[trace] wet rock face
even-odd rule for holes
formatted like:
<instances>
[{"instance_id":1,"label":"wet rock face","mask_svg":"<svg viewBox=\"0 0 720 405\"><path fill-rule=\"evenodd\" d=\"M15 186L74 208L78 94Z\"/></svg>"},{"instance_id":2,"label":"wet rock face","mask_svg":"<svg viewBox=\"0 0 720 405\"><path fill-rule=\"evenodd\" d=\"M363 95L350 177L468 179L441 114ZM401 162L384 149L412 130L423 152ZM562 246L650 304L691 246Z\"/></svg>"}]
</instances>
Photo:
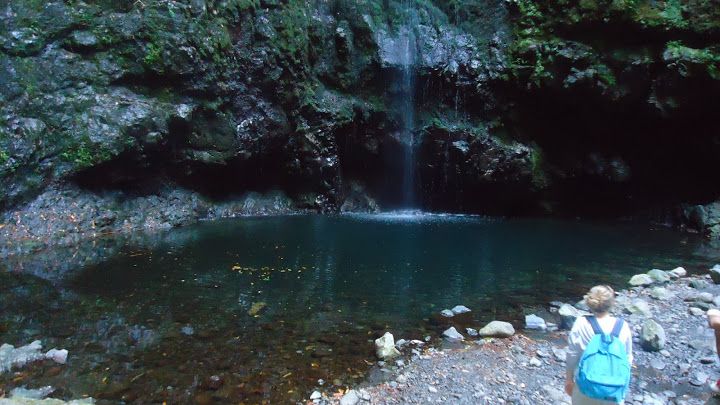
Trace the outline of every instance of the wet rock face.
<instances>
[{"instance_id":1,"label":"wet rock face","mask_svg":"<svg viewBox=\"0 0 720 405\"><path fill-rule=\"evenodd\" d=\"M464 204L463 208L469 210L493 210L495 205L504 202L523 207L524 200L531 196L536 187L542 181L535 169L534 151L531 147L515 142L503 142L474 128L446 126L439 124L424 128L418 155L418 162L423 194L433 204L451 206L457 204ZM467 193L500 193L505 192L506 201L496 197L491 200L473 201Z\"/></svg>"},{"instance_id":2,"label":"wet rock face","mask_svg":"<svg viewBox=\"0 0 720 405\"><path fill-rule=\"evenodd\" d=\"M70 182L91 189L127 190L128 185L171 182L213 197L281 188L303 207L336 212L347 199L349 183L364 183L369 197L382 208L387 190L393 191L399 141L391 135L403 127L395 98L399 71L407 69L415 80L406 96L413 97L417 149L416 187L424 208L509 213L568 211L571 204L595 208L610 200L622 213L654 205L710 202L716 198L719 175L711 166L719 152L709 114L716 111L720 77L716 35L720 27L718 9L701 0L674 10L672 1L640 7L634 2L614 2L599 8L586 3L561 7L547 2L495 0L408 2L375 0L365 2L163 1L105 3L31 2L12 0L0 10L0 182L0 211L19 206L59 183ZM613 32L632 32L639 43L630 43ZM669 187L675 191L672 196L656 191ZM690 127L697 136L682 136Z\"/></svg>"}]
</instances>

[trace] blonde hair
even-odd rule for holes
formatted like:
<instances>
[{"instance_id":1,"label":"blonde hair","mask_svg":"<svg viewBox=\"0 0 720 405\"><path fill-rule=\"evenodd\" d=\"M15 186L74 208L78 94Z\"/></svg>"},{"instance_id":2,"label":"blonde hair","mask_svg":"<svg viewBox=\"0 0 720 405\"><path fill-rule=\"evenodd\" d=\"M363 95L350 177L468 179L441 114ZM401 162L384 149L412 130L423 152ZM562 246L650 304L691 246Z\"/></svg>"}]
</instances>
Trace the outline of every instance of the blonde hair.
<instances>
[{"instance_id":1,"label":"blonde hair","mask_svg":"<svg viewBox=\"0 0 720 405\"><path fill-rule=\"evenodd\" d=\"M591 288L589 292L584 297L585 302L590 309L595 314L601 314L609 312L615 302L615 293L612 288L606 285L599 285Z\"/></svg>"}]
</instances>

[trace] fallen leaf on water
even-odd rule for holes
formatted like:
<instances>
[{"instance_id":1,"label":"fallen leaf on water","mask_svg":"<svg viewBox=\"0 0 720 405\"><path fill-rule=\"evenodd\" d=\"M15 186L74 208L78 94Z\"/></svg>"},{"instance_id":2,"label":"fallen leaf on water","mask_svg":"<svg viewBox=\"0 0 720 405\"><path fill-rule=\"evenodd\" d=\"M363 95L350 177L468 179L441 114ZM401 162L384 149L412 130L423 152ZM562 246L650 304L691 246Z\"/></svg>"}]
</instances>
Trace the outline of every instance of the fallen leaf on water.
<instances>
[{"instance_id":1,"label":"fallen leaf on water","mask_svg":"<svg viewBox=\"0 0 720 405\"><path fill-rule=\"evenodd\" d=\"M267 304L264 302L257 302L253 303L249 311L248 312L249 315L254 317L260 313L266 306Z\"/></svg>"}]
</instances>

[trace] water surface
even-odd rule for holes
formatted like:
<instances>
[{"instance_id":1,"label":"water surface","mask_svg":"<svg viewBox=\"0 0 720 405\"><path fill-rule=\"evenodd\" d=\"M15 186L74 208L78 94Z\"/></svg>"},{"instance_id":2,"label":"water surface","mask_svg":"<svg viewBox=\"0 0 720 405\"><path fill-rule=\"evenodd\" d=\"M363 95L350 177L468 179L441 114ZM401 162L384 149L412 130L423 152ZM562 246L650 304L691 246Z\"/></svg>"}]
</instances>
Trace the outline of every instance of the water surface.
<instances>
[{"instance_id":1,"label":"water surface","mask_svg":"<svg viewBox=\"0 0 720 405\"><path fill-rule=\"evenodd\" d=\"M87 395L112 401L230 403L286 403L303 399L323 378L326 386L347 386L362 380L373 358L372 340L388 330L403 338L436 338L445 326L436 319L438 311L461 303L473 309L470 323L475 327L493 319L519 320L528 309L555 299L578 299L582 292L598 282L623 286L630 275L654 268L669 269L682 265L690 270L703 268L718 258L698 237L638 224L545 220L506 220L469 216L394 213L377 215L303 216L240 219L207 223L152 236L98 241L71 249L63 248L6 260L0 276L0 341L17 345L41 338L46 346L70 349L70 363L60 368L47 363L28 367L25 374L0 376L0 385L61 386L58 396L73 397Z\"/></svg>"}]
</instances>

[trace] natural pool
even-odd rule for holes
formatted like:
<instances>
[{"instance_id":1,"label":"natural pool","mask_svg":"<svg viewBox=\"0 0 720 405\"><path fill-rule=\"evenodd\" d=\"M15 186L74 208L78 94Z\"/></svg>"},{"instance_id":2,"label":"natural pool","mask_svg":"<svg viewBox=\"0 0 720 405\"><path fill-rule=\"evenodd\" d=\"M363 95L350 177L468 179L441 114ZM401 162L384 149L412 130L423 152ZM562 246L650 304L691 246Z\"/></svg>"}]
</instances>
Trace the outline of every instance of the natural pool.
<instances>
[{"instance_id":1,"label":"natural pool","mask_svg":"<svg viewBox=\"0 0 720 405\"><path fill-rule=\"evenodd\" d=\"M371 215L247 218L207 223L154 235L93 241L74 248L59 248L4 260L0 269L0 342L22 345L39 338L47 348L67 348L70 352L68 365L38 364L0 376L0 387L51 385L60 389L54 396L73 398L88 395L111 402L288 403L306 398L322 378L329 390L359 383L374 360L373 340L389 329L398 338L437 338L443 327L433 320L439 310L461 304L471 307L474 326L493 319L520 320L524 310L561 298L577 299L586 288L600 282L623 286L630 275L654 268L670 269L682 265L690 271L714 264L719 255L696 236L634 223L548 220L506 220L469 216L400 213Z\"/></svg>"}]
</instances>

